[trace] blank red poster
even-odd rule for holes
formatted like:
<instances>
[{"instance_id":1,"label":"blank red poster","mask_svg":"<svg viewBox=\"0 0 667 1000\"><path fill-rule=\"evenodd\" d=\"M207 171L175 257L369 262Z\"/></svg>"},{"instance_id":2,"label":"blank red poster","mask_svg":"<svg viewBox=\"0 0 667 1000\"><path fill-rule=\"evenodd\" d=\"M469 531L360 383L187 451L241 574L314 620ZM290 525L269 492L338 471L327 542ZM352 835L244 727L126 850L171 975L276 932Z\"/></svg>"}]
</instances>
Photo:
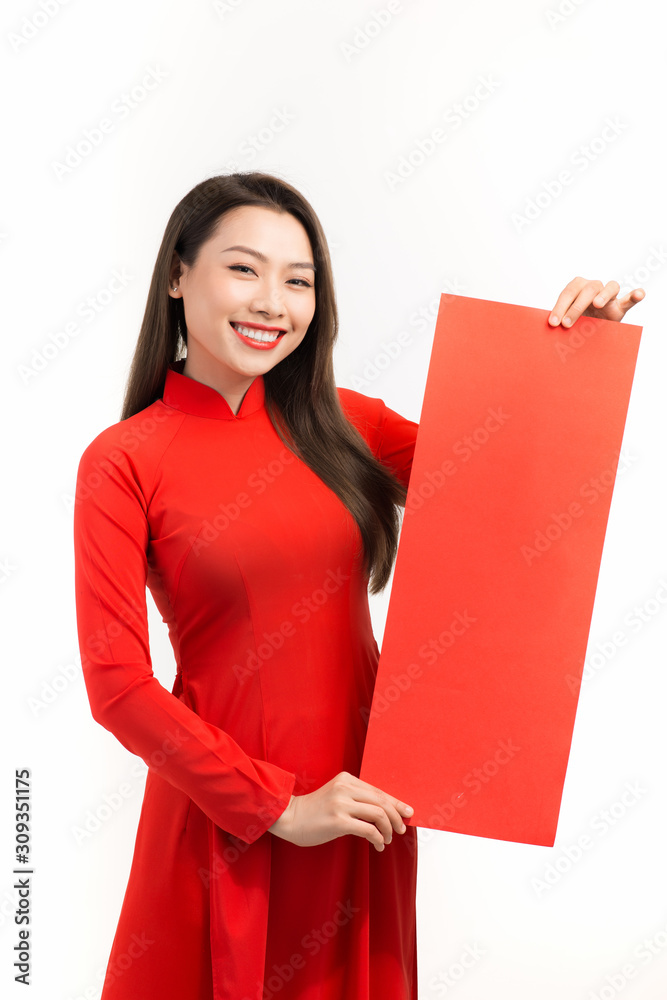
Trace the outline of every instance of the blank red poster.
<instances>
[{"instance_id":1,"label":"blank red poster","mask_svg":"<svg viewBox=\"0 0 667 1000\"><path fill-rule=\"evenodd\" d=\"M413 825L551 847L554 843L608 517L642 327L581 316L570 330L548 326L549 311L460 296L442 295L439 310L360 777L414 806Z\"/></svg>"}]
</instances>

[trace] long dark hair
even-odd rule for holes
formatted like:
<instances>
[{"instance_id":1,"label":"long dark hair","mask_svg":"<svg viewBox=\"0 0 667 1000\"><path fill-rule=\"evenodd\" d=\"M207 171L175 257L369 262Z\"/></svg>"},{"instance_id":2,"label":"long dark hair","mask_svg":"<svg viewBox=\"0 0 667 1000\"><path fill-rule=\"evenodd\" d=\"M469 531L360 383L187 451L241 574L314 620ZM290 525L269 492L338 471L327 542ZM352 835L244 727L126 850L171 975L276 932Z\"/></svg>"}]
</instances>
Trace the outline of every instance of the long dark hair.
<instances>
[{"instance_id":1,"label":"long dark hair","mask_svg":"<svg viewBox=\"0 0 667 1000\"><path fill-rule=\"evenodd\" d=\"M338 317L328 245L320 223L309 202L292 186L276 176L258 172L243 172L212 177L195 186L176 206L168 222L155 263L142 324L127 383L121 418L126 419L162 397L168 365L180 357L187 340L183 300L166 294L174 250L185 265L193 267L202 244L212 236L224 213L247 204L290 213L302 224L310 240L316 266L315 279L316 308L306 335L297 348L264 375L266 410L281 440L331 488L355 518L363 541L365 573L369 576L371 593L379 593L387 583L396 552L400 520L397 505L405 504L406 490L388 468L376 460L362 436L346 419L339 402L333 371L333 347L338 334Z\"/></svg>"}]
</instances>

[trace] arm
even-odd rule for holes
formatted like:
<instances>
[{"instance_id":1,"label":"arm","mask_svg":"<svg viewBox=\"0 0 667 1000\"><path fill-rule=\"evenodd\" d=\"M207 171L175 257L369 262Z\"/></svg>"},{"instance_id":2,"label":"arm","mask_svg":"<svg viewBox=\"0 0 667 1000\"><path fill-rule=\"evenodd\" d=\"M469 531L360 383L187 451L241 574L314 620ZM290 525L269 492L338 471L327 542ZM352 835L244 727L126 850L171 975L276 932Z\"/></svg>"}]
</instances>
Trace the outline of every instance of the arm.
<instances>
[{"instance_id":1,"label":"arm","mask_svg":"<svg viewBox=\"0 0 667 1000\"><path fill-rule=\"evenodd\" d=\"M407 487L411 470L418 427L418 423L409 420L388 407L381 399L366 396L353 390L339 387L338 392L343 411L368 443L375 457L389 468L403 485Z\"/></svg>"},{"instance_id":2,"label":"arm","mask_svg":"<svg viewBox=\"0 0 667 1000\"><path fill-rule=\"evenodd\" d=\"M93 718L116 736L126 748L143 759L149 768L187 794L218 826L247 843L252 843L272 824L288 804L297 776L268 762L249 757L230 736L201 717L160 684L153 674L149 649L146 596L148 530L147 504L133 460L119 449L106 448L104 432L87 447L78 466L74 521L75 587L77 624L84 678Z\"/></svg>"}]
</instances>

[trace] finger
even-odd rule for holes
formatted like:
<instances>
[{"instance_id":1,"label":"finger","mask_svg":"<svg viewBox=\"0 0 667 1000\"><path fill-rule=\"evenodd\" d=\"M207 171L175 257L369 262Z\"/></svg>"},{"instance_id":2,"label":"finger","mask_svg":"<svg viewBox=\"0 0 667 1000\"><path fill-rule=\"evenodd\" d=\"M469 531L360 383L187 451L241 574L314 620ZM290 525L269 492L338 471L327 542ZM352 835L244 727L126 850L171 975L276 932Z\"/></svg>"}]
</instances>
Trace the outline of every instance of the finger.
<instances>
[{"instance_id":1,"label":"finger","mask_svg":"<svg viewBox=\"0 0 667 1000\"><path fill-rule=\"evenodd\" d=\"M589 282L582 288L572 304L567 309L561 319L561 325L569 328L582 314L589 306L596 296L602 292L603 288L602 282L596 280Z\"/></svg>"},{"instance_id":2,"label":"finger","mask_svg":"<svg viewBox=\"0 0 667 1000\"><path fill-rule=\"evenodd\" d=\"M405 833L406 827L402 813L408 818L412 815L413 811L412 807L376 789L379 793L378 799L373 799L377 806L383 810L390 825L391 830L401 834Z\"/></svg>"},{"instance_id":3,"label":"finger","mask_svg":"<svg viewBox=\"0 0 667 1000\"><path fill-rule=\"evenodd\" d=\"M549 323L552 325L559 325L567 309L570 307L581 290L587 283L583 277L577 276L568 283L560 294L549 317Z\"/></svg>"},{"instance_id":4,"label":"finger","mask_svg":"<svg viewBox=\"0 0 667 1000\"><path fill-rule=\"evenodd\" d=\"M561 325L567 328L571 327L574 323L590 305L596 293L595 289L588 288L581 291L574 301L568 308L561 319Z\"/></svg>"},{"instance_id":5,"label":"finger","mask_svg":"<svg viewBox=\"0 0 667 1000\"><path fill-rule=\"evenodd\" d=\"M406 833L406 826L400 813L392 803L399 800L391 800L376 803L375 805L368 804L370 809L380 810L380 813L376 812L375 816L380 818L373 820L379 827L385 836L385 842L390 842L394 831L400 834ZM366 813L363 815L367 816L370 814ZM386 795L384 799L389 799ZM366 803L361 803L361 805L366 805ZM371 819L373 815L371 812Z\"/></svg>"},{"instance_id":6,"label":"finger","mask_svg":"<svg viewBox=\"0 0 667 1000\"><path fill-rule=\"evenodd\" d=\"M404 832L405 828L404 817L409 820L414 812L413 808L400 800L389 797L383 800L384 807L387 812L393 827L398 832Z\"/></svg>"},{"instance_id":7,"label":"finger","mask_svg":"<svg viewBox=\"0 0 667 1000\"><path fill-rule=\"evenodd\" d=\"M390 805L404 816L411 816L414 812L413 807L408 804L385 792L381 789L357 778L354 781L351 791L352 797L357 801L367 801L367 798L358 798L357 793L367 792L372 796L371 801L372 801L383 807Z\"/></svg>"},{"instance_id":8,"label":"finger","mask_svg":"<svg viewBox=\"0 0 667 1000\"><path fill-rule=\"evenodd\" d=\"M596 294L592 301L592 305L597 309L601 309L610 301L615 298L620 290L620 284L614 280L613 280L606 284L602 290Z\"/></svg>"},{"instance_id":9,"label":"finger","mask_svg":"<svg viewBox=\"0 0 667 1000\"><path fill-rule=\"evenodd\" d=\"M379 852L385 849L385 840L374 824L365 822L359 819L350 818L341 834L361 837L371 843Z\"/></svg>"},{"instance_id":10,"label":"finger","mask_svg":"<svg viewBox=\"0 0 667 1000\"><path fill-rule=\"evenodd\" d=\"M350 815L351 822L356 826L358 821L364 821L365 832L362 834L375 843L391 843L393 828L384 810L377 806L367 803L356 803L356 807ZM367 828L372 826L373 830Z\"/></svg>"},{"instance_id":11,"label":"finger","mask_svg":"<svg viewBox=\"0 0 667 1000\"><path fill-rule=\"evenodd\" d=\"M622 298L617 300L617 303L622 310L624 314L634 305L641 301L645 295L645 290L642 288L634 289Z\"/></svg>"},{"instance_id":12,"label":"finger","mask_svg":"<svg viewBox=\"0 0 667 1000\"><path fill-rule=\"evenodd\" d=\"M394 830L402 835L406 829L406 825L404 821L403 816L398 808L393 803L399 800L392 800L385 806L389 819ZM412 812L411 806L407 808L410 809L410 814L406 813L408 820Z\"/></svg>"}]
</instances>

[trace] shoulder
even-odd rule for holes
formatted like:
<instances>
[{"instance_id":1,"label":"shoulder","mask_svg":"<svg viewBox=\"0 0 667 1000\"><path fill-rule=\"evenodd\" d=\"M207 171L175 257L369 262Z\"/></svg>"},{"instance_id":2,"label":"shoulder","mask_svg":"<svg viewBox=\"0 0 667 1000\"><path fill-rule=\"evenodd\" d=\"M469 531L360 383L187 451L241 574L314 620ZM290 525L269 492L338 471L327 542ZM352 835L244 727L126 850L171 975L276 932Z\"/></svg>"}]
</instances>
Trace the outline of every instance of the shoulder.
<instances>
[{"instance_id":1,"label":"shoulder","mask_svg":"<svg viewBox=\"0 0 667 1000\"><path fill-rule=\"evenodd\" d=\"M128 473L140 480L152 476L164 453L183 422L185 414L165 405L161 398L125 420L118 421L99 432L84 449L79 460L78 476L89 475L112 468Z\"/></svg>"},{"instance_id":2,"label":"shoulder","mask_svg":"<svg viewBox=\"0 0 667 1000\"><path fill-rule=\"evenodd\" d=\"M373 416L378 414L384 408L384 404L381 399L367 396L355 390L345 387L337 386L337 391L341 405L345 412L352 412L356 415L366 415Z\"/></svg>"},{"instance_id":3,"label":"shoulder","mask_svg":"<svg viewBox=\"0 0 667 1000\"><path fill-rule=\"evenodd\" d=\"M338 395L342 410L347 418L372 445L381 433L386 407L383 401L378 398L365 396L357 391L343 387L337 387Z\"/></svg>"},{"instance_id":4,"label":"shoulder","mask_svg":"<svg viewBox=\"0 0 667 1000\"><path fill-rule=\"evenodd\" d=\"M343 388L337 388L341 406L349 422L353 424L365 440L376 458L388 466L405 486L407 485L414 453L419 424L408 419L386 405L382 399L366 396L354 390Z\"/></svg>"},{"instance_id":5,"label":"shoulder","mask_svg":"<svg viewBox=\"0 0 667 1000\"><path fill-rule=\"evenodd\" d=\"M386 409L384 402L378 398L365 396L357 391L342 387L337 387L338 394L341 407L349 422L353 424L368 444L372 451L376 454L381 439Z\"/></svg>"}]
</instances>

